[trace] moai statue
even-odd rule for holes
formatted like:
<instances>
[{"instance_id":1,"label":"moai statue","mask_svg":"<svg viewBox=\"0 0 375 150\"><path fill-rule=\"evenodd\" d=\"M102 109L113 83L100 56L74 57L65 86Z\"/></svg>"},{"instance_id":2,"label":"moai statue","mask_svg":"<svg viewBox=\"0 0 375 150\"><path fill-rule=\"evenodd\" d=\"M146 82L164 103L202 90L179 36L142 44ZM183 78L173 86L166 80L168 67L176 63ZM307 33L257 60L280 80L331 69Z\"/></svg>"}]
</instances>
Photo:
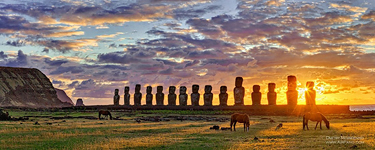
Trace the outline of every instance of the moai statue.
<instances>
[{"instance_id":1,"label":"moai statue","mask_svg":"<svg viewBox=\"0 0 375 150\"><path fill-rule=\"evenodd\" d=\"M261 105L261 98L262 94L261 96L262 93L260 91L260 86L258 85L254 85L253 87L253 91L251 96L252 98L252 105Z\"/></svg>"},{"instance_id":2,"label":"moai statue","mask_svg":"<svg viewBox=\"0 0 375 150\"><path fill-rule=\"evenodd\" d=\"M192 84L192 89L191 100L191 104L194 106L199 106L199 104L200 94L198 93L199 89L199 85L194 84L193 86Z\"/></svg>"},{"instance_id":3,"label":"moai statue","mask_svg":"<svg viewBox=\"0 0 375 150\"><path fill-rule=\"evenodd\" d=\"M113 98L114 104L116 106L120 105L119 104L120 96L118 93L119 93L119 89L115 89L115 94Z\"/></svg>"},{"instance_id":4,"label":"moai statue","mask_svg":"<svg viewBox=\"0 0 375 150\"><path fill-rule=\"evenodd\" d=\"M125 86L124 91L124 105L130 105L130 97L129 90L130 90L129 86Z\"/></svg>"},{"instance_id":5,"label":"moai statue","mask_svg":"<svg viewBox=\"0 0 375 150\"><path fill-rule=\"evenodd\" d=\"M291 75L292 76L288 76L288 83L287 100L287 104L290 106L295 106L297 105L298 95L298 91L296 90L297 86L297 79L296 77Z\"/></svg>"},{"instance_id":6,"label":"moai statue","mask_svg":"<svg viewBox=\"0 0 375 150\"><path fill-rule=\"evenodd\" d=\"M243 79L242 77L236 77L235 83L234 94L234 102L235 104L233 105L244 105L244 103L245 89L246 88L242 87Z\"/></svg>"},{"instance_id":7,"label":"moai statue","mask_svg":"<svg viewBox=\"0 0 375 150\"><path fill-rule=\"evenodd\" d=\"M312 88L314 88L314 82L310 81L309 81L306 83L307 91L305 91L305 94L306 104L308 108L308 111L310 111L314 108L316 107L312 107L316 105L315 99L316 97L316 91Z\"/></svg>"},{"instance_id":8,"label":"moai statue","mask_svg":"<svg viewBox=\"0 0 375 150\"><path fill-rule=\"evenodd\" d=\"M268 105L276 105L277 93L275 91L276 84L274 83L269 83L268 86L268 94L267 92Z\"/></svg>"},{"instance_id":9,"label":"moai statue","mask_svg":"<svg viewBox=\"0 0 375 150\"><path fill-rule=\"evenodd\" d=\"M221 86L220 89L219 100L220 98L220 105L223 106L227 106L228 95L227 90L227 86Z\"/></svg>"},{"instance_id":10,"label":"moai statue","mask_svg":"<svg viewBox=\"0 0 375 150\"><path fill-rule=\"evenodd\" d=\"M151 86L147 86L146 91L147 92L146 97L146 105L152 105L153 96L152 93L152 87Z\"/></svg>"},{"instance_id":11,"label":"moai statue","mask_svg":"<svg viewBox=\"0 0 375 150\"><path fill-rule=\"evenodd\" d=\"M179 105L182 106L186 106L187 104L188 95L186 94L187 88L185 86L181 86L180 88L179 101Z\"/></svg>"},{"instance_id":12,"label":"moai statue","mask_svg":"<svg viewBox=\"0 0 375 150\"><path fill-rule=\"evenodd\" d=\"M156 101L157 105L164 105L164 99L163 86L157 86Z\"/></svg>"},{"instance_id":13,"label":"moai statue","mask_svg":"<svg viewBox=\"0 0 375 150\"><path fill-rule=\"evenodd\" d=\"M135 88L134 99L134 105L141 105L142 93L140 92L141 88L141 85L140 84L136 84Z\"/></svg>"},{"instance_id":14,"label":"moai statue","mask_svg":"<svg viewBox=\"0 0 375 150\"><path fill-rule=\"evenodd\" d=\"M176 104L176 100L177 96L175 93L176 87L174 86L170 86L169 88L168 101L168 105L173 106L177 105Z\"/></svg>"},{"instance_id":15,"label":"moai statue","mask_svg":"<svg viewBox=\"0 0 375 150\"><path fill-rule=\"evenodd\" d=\"M77 106L85 106L82 99L80 97L78 100L77 98L76 105Z\"/></svg>"},{"instance_id":16,"label":"moai statue","mask_svg":"<svg viewBox=\"0 0 375 150\"><path fill-rule=\"evenodd\" d=\"M212 86L211 85L207 85L205 86L204 101L204 106L212 106L213 96L212 92L211 94L212 88Z\"/></svg>"}]
</instances>

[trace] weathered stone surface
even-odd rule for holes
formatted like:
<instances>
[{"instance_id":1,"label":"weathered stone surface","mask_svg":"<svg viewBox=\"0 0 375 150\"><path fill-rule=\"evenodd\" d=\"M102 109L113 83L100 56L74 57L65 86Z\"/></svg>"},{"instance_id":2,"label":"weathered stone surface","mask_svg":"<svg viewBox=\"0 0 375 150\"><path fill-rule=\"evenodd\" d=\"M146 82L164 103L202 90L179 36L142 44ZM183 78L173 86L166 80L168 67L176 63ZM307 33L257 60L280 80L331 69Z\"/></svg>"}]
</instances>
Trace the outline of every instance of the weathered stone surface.
<instances>
[{"instance_id":1,"label":"weathered stone surface","mask_svg":"<svg viewBox=\"0 0 375 150\"><path fill-rule=\"evenodd\" d=\"M200 94L198 93L199 89L199 85L194 84L193 86L192 84L192 89L191 100L191 104L194 106L199 106L199 104Z\"/></svg>"},{"instance_id":2,"label":"weathered stone surface","mask_svg":"<svg viewBox=\"0 0 375 150\"><path fill-rule=\"evenodd\" d=\"M312 89L314 88L314 82L310 81L309 81L306 83L307 91L305 91L306 106L307 105L309 107L315 106L316 104L315 97L316 99L316 90Z\"/></svg>"},{"instance_id":3,"label":"weathered stone surface","mask_svg":"<svg viewBox=\"0 0 375 150\"><path fill-rule=\"evenodd\" d=\"M169 88L168 101L168 105L173 106L177 105L176 104L176 100L177 96L175 93L176 87L174 86L170 86Z\"/></svg>"},{"instance_id":4,"label":"weathered stone surface","mask_svg":"<svg viewBox=\"0 0 375 150\"><path fill-rule=\"evenodd\" d=\"M59 89L55 88L58 99L63 102L66 103L70 104L72 106L74 105L73 101L68 97L64 90Z\"/></svg>"},{"instance_id":5,"label":"weathered stone surface","mask_svg":"<svg viewBox=\"0 0 375 150\"><path fill-rule=\"evenodd\" d=\"M268 105L276 105L277 95L277 93L275 91L276 84L274 83L269 83L268 86L268 94L267 92Z\"/></svg>"},{"instance_id":6,"label":"weathered stone surface","mask_svg":"<svg viewBox=\"0 0 375 150\"><path fill-rule=\"evenodd\" d=\"M187 92L187 88L185 86L181 86L180 88L179 103L180 106L186 106L187 104L188 95Z\"/></svg>"},{"instance_id":7,"label":"weathered stone surface","mask_svg":"<svg viewBox=\"0 0 375 150\"><path fill-rule=\"evenodd\" d=\"M114 98L113 96L114 105L117 106L119 105L120 95L117 93L119 93L119 89L115 89Z\"/></svg>"},{"instance_id":8,"label":"weathered stone surface","mask_svg":"<svg viewBox=\"0 0 375 150\"><path fill-rule=\"evenodd\" d=\"M124 105L130 105L130 97L129 90L130 90L129 86L125 86L124 91Z\"/></svg>"},{"instance_id":9,"label":"weathered stone surface","mask_svg":"<svg viewBox=\"0 0 375 150\"><path fill-rule=\"evenodd\" d=\"M61 102L58 98L55 89L47 76L37 69L33 68L22 68L4 67L0 67L0 106L4 107L5 106L28 107L38 108L49 107L58 107L71 106L71 104Z\"/></svg>"},{"instance_id":10,"label":"weathered stone surface","mask_svg":"<svg viewBox=\"0 0 375 150\"><path fill-rule=\"evenodd\" d=\"M220 89L219 100L220 98L220 105L223 106L227 106L228 95L227 92L227 86L221 86Z\"/></svg>"},{"instance_id":11,"label":"weathered stone surface","mask_svg":"<svg viewBox=\"0 0 375 150\"><path fill-rule=\"evenodd\" d=\"M82 99L80 97L79 99L77 99L75 107L76 106L85 106Z\"/></svg>"},{"instance_id":12,"label":"weathered stone surface","mask_svg":"<svg viewBox=\"0 0 375 150\"><path fill-rule=\"evenodd\" d=\"M261 97L262 95L260 91L260 86L258 85L254 85L253 87L253 91L251 96L252 98L252 105L261 105Z\"/></svg>"},{"instance_id":13,"label":"weathered stone surface","mask_svg":"<svg viewBox=\"0 0 375 150\"><path fill-rule=\"evenodd\" d=\"M151 86L147 86L146 91L147 95L146 93L146 105L152 105L153 96L152 91L152 87Z\"/></svg>"},{"instance_id":14,"label":"weathered stone surface","mask_svg":"<svg viewBox=\"0 0 375 150\"><path fill-rule=\"evenodd\" d=\"M156 101L157 105L164 105L164 99L163 86L157 86Z\"/></svg>"},{"instance_id":15,"label":"weathered stone surface","mask_svg":"<svg viewBox=\"0 0 375 150\"><path fill-rule=\"evenodd\" d=\"M140 93L141 87L141 85L140 84L136 84L135 88L134 99L134 105L141 105L142 93Z\"/></svg>"},{"instance_id":16,"label":"weathered stone surface","mask_svg":"<svg viewBox=\"0 0 375 150\"><path fill-rule=\"evenodd\" d=\"M212 106L213 96L212 92L211 94L212 88L212 86L211 85L207 85L205 86L204 101L204 106Z\"/></svg>"},{"instance_id":17,"label":"weathered stone surface","mask_svg":"<svg viewBox=\"0 0 375 150\"><path fill-rule=\"evenodd\" d=\"M243 78L241 77L236 77L235 83L234 94L234 99L235 105L244 105L244 101L245 91L244 87L242 87L243 82Z\"/></svg>"},{"instance_id":18,"label":"weathered stone surface","mask_svg":"<svg viewBox=\"0 0 375 150\"><path fill-rule=\"evenodd\" d=\"M288 76L288 83L287 100L287 104L291 106L295 106L297 105L298 95L298 91L296 90L297 86L297 79L296 77L291 75L292 76Z\"/></svg>"}]
</instances>

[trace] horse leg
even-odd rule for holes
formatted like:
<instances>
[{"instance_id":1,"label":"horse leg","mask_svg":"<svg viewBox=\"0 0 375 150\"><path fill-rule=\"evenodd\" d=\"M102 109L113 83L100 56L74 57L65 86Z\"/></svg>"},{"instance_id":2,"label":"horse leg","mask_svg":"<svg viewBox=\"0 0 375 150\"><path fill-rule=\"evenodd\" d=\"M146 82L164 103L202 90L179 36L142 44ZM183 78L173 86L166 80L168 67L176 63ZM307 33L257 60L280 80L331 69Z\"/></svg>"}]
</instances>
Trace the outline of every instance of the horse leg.
<instances>
[{"instance_id":1,"label":"horse leg","mask_svg":"<svg viewBox=\"0 0 375 150\"><path fill-rule=\"evenodd\" d=\"M232 128L233 122L231 119L230 126L232 132Z\"/></svg>"},{"instance_id":2,"label":"horse leg","mask_svg":"<svg viewBox=\"0 0 375 150\"><path fill-rule=\"evenodd\" d=\"M244 127L244 132L246 132L246 127L245 123L243 123Z\"/></svg>"},{"instance_id":3,"label":"horse leg","mask_svg":"<svg viewBox=\"0 0 375 150\"><path fill-rule=\"evenodd\" d=\"M321 127L322 122L320 122L320 128L322 131L322 125Z\"/></svg>"},{"instance_id":4,"label":"horse leg","mask_svg":"<svg viewBox=\"0 0 375 150\"><path fill-rule=\"evenodd\" d=\"M305 118L303 116L303 130L305 130L305 124L306 126L305 122Z\"/></svg>"},{"instance_id":5,"label":"horse leg","mask_svg":"<svg viewBox=\"0 0 375 150\"><path fill-rule=\"evenodd\" d=\"M234 124L234 131L236 131L236 128L235 128L237 121L235 121Z\"/></svg>"},{"instance_id":6,"label":"horse leg","mask_svg":"<svg viewBox=\"0 0 375 150\"><path fill-rule=\"evenodd\" d=\"M308 120L306 118L305 122L306 120L306 127L308 131L309 129L308 124Z\"/></svg>"},{"instance_id":7,"label":"horse leg","mask_svg":"<svg viewBox=\"0 0 375 150\"><path fill-rule=\"evenodd\" d=\"M318 123L319 125L319 120L316 124L315 129L316 130Z\"/></svg>"}]
</instances>

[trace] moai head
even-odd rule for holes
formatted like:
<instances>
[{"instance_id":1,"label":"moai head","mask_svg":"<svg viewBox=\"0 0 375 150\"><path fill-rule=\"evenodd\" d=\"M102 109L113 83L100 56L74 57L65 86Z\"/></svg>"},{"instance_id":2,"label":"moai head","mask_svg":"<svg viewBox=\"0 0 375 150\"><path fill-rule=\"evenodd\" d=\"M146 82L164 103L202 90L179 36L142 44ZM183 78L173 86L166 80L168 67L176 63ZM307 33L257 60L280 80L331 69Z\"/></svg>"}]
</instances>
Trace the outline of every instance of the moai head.
<instances>
[{"instance_id":1,"label":"moai head","mask_svg":"<svg viewBox=\"0 0 375 150\"><path fill-rule=\"evenodd\" d=\"M253 92L260 92L260 86L258 85L253 85Z\"/></svg>"},{"instance_id":2,"label":"moai head","mask_svg":"<svg viewBox=\"0 0 375 150\"><path fill-rule=\"evenodd\" d=\"M288 89L293 89L294 91L297 87L297 83L296 85L297 79L295 76L291 75L289 76L288 77Z\"/></svg>"},{"instance_id":3,"label":"moai head","mask_svg":"<svg viewBox=\"0 0 375 150\"><path fill-rule=\"evenodd\" d=\"M288 77L288 82L296 82L297 81L296 76L291 75L289 76Z\"/></svg>"},{"instance_id":4,"label":"moai head","mask_svg":"<svg viewBox=\"0 0 375 150\"><path fill-rule=\"evenodd\" d=\"M146 91L147 94L151 94L152 92L152 87L151 86L147 86Z\"/></svg>"},{"instance_id":5,"label":"moai head","mask_svg":"<svg viewBox=\"0 0 375 150\"><path fill-rule=\"evenodd\" d=\"M157 86L157 93L162 93L163 90L163 86Z\"/></svg>"},{"instance_id":6,"label":"moai head","mask_svg":"<svg viewBox=\"0 0 375 150\"><path fill-rule=\"evenodd\" d=\"M194 93L198 93L199 89L199 85L194 84L193 86L192 84L192 92Z\"/></svg>"},{"instance_id":7,"label":"moai head","mask_svg":"<svg viewBox=\"0 0 375 150\"><path fill-rule=\"evenodd\" d=\"M124 93L129 93L129 86L125 86L124 91Z\"/></svg>"},{"instance_id":8,"label":"moai head","mask_svg":"<svg viewBox=\"0 0 375 150\"><path fill-rule=\"evenodd\" d=\"M185 86L181 86L180 89L180 94L186 94L187 88Z\"/></svg>"},{"instance_id":9,"label":"moai head","mask_svg":"<svg viewBox=\"0 0 375 150\"><path fill-rule=\"evenodd\" d=\"M141 87L141 85L140 84L136 84L135 89L135 93L140 93Z\"/></svg>"},{"instance_id":10,"label":"moai head","mask_svg":"<svg viewBox=\"0 0 375 150\"><path fill-rule=\"evenodd\" d=\"M310 81L309 80L306 84L306 87L310 90L312 90L314 87L314 82Z\"/></svg>"},{"instance_id":11,"label":"moai head","mask_svg":"<svg viewBox=\"0 0 375 150\"><path fill-rule=\"evenodd\" d=\"M275 92L275 90L276 84L274 83L269 83L268 86L268 91L271 92Z\"/></svg>"},{"instance_id":12,"label":"moai head","mask_svg":"<svg viewBox=\"0 0 375 150\"><path fill-rule=\"evenodd\" d=\"M210 85L205 85L205 93L211 93L212 89L212 86Z\"/></svg>"},{"instance_id":13,"label":"moai head","mask_svg":"<svg viewBox=\"0 0 375 150\"><path fill-rule=\"evenodd\" d=\"M170 86L169 89L169 94L174 94L176 89L176 87L174 86Z\"/></svg>"},{"instance_id":14,"label":"moai head","mask_svg":"<svg viewBox=\"0 0 375 150\"><path fill-rule=\"evenodd\" d=\"M119 89L115 89L115 95L118 95L119 91Z\"/></svg>"},{"instance_id":15,"label":"moai head","mask_svg":"<svg viewBox=\"0 0 375 150\"><path fill-rule=\"evenodd\" d=\"M220 93L226 93L227 91L227 86L221 86L220 89Z\"/></svg>"},{"instance_id":16,"label":"moai head","mask_svg":"<svg viewBox=\"0 0 375 150\"><path fill-rule=\"evenodd\" d=\"M236 87L242 87L243 79L242 77L236 77L235 84Z\"/></svg>"}]
</instances>

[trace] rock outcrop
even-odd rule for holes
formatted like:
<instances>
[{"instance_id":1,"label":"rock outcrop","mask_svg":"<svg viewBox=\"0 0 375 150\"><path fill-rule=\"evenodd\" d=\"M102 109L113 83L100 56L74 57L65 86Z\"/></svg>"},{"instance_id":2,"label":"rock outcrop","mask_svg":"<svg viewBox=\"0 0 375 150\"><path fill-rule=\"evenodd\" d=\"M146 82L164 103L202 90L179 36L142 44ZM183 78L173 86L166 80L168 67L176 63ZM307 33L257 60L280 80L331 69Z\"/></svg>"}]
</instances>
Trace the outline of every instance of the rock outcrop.
<instances>
[{"instance_id":1,"label":"rock outcrop","mask_svg":"<svg viewBox=\"0 0 375 150\"><path fill-rule=\"evenodd\" d=\"M55 90L52 84L47 76L43 74L40 70L33 68L20 68L4 67L0 67L0 106L3 107L11 106L16 107L30 107L37 108L54 107L58 107L71 106L71 104L61 102L58 98Z\"/></svg>"},{"instance_id":2,"label":"rock outcrop","mask_svg":"<svg viewBox=\"0 0 375 150\"><path fill-rule=\"evenodd\" d=\"M56 88L55 88L58 99L62 102L70 104L72 106L74 105L73 101L68 97L64 90L63 90Z\"/></svg>"}]
</instances>

